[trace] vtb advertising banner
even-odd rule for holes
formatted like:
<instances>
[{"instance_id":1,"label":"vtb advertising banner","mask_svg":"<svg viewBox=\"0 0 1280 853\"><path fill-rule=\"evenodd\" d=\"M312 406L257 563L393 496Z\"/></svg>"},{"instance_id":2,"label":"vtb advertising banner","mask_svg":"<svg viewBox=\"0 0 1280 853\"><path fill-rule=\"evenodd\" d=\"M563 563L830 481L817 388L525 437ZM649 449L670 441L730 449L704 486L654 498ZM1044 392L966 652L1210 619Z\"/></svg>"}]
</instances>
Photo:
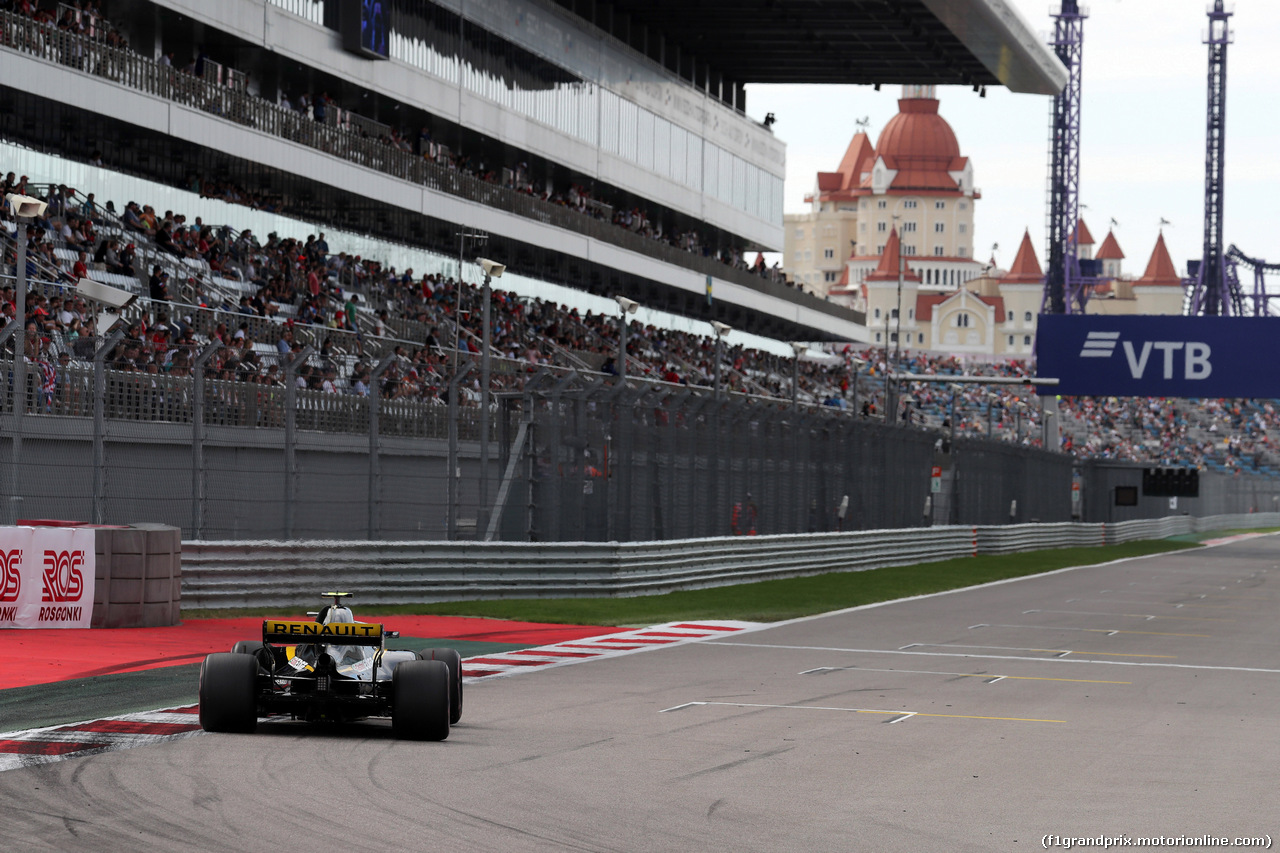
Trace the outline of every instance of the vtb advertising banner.
<instances>
[{"instance_id":1,"label":"vtb advertising banner","mask_svg":"<svg viewBox=\"0 0 1280 853\"><path fill-rule=\"evenodd\" d=\"M1058 386L1039 386L1040 395L1073 395L1207 398L1230 397L1257 397L1272 398L1280 396L1280 358L1275 357L1280 340L1280 318L1151 316L1040 315L1037 333L1037 377L1060 379Z\"/></svg>"},{"instance_id":2,"label":"vtb advertising banner","mask_svg":"<svg viewBox=\"0 0 1280 853\"><path fill-rule=\"evenodd\" d=\"M0 527L0 628L90 628L93 609L95 570L95 533L93 529Z\"/></svg>"}]
</instances>

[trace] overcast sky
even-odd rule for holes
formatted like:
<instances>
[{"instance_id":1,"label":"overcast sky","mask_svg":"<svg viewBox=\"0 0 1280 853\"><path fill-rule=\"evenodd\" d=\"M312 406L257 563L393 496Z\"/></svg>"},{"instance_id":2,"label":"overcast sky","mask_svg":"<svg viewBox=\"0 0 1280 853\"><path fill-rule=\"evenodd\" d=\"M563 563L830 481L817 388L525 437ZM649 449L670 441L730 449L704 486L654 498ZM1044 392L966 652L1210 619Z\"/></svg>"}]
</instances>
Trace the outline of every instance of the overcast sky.
<instances>
[{"instance_id":1,"label":"overcast sky","mask_svg":"<svg viewBox=\"0 0 1280 853\"><path fill-rule=\"evenodd\" d=\"M1173 223L1163 230L1176 266L1184 273L1186 260L1202 255L1207 51L1201 40L1207 25L1205 0L1091 0L1084 30L1081 187L1082 213L1099 244L1112 217L1119 223L1115 233L1127 257L1124 270L1141 275L1156 238L1161 217ZM1232 22L1236 40L1228 51L1225 246L1233 242L1249 255L1280 262L1280 105L1276 84L1280 74L1280 1L1238 0ZM996 261L1007 268L1027 227L1043 265L1050 98L989 89L985 100L964 86L939 88L940 112L955 130L963 154L971 158L982 199L976 206L974 255L983 260L997 243ZM750 115L777 114L776 134L787 143L786 213L804 211L803 196L813 188L815 172L835 170L860 118L869 118L872 142L896 111L901 87L886 85L878 93L868 86L755 86L747 88ZM1052 29L1047 0L1012 0L1034 31L1047 35Z\"/></svg>"}]
</instances>

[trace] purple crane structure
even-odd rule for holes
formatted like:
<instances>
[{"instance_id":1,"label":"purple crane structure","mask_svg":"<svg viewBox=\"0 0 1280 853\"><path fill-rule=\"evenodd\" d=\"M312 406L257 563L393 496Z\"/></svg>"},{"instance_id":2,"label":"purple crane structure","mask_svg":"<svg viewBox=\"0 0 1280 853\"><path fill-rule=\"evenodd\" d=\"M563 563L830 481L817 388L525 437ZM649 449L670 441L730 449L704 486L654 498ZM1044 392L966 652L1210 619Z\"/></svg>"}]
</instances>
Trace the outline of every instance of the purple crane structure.
<instances>
[{"instance_id":1,"label":"purple crane structure","mask_svg":"<svg viewBox=\"0 0 1280 853\"><path fill-rule=\"evenodd\" d=\"M1057 56L1069 72L1068 83L1053 101L1050 146L1049 198L1047 218L1048 249L1041 311L1045 313L1083 313L1089 294L1088 283L1081 275L1078 257L1076 232L1079 214L1080 129L1083 22L1088 14L1079 7L1077 0L1064 0L1053 15L1055 21L1052 45Z\"/></svg>"},{"instance_id":2,"label":"purple crane structure","mask_svg":"<svg viewBox=\"0 0 1280 853\"><path fill-rule=\"evenodd\" d=\"M1224 261L1223 234L1227 49L1233 38L1228 19L1234 14L1225 10L1223 0L1214 0L1213 7L1208 10L1209 27L1204 41L1208 46L1207 109L1207 139L1205 161L1205 195L1203 252L1190 301L1189 312L1194 315L1216 316L1242 312L1239 287L1228 281L1227 265ZM1260 311L1266 312L1265 299Z\"/></svg>"}]
</instances>

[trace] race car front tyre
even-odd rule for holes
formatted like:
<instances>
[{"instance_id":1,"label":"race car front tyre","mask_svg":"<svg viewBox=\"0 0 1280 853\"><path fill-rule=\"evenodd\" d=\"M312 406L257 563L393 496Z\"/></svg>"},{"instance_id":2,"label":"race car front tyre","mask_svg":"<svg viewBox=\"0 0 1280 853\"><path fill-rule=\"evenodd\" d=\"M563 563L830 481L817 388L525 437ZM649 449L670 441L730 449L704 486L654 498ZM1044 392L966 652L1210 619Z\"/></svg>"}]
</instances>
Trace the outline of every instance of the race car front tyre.
<instances>
[{"instance_id":1,"label":"race car front tyre","mask_svg":"<svg viewBox=\"0 0 1280 853\"><path fill-rule=\"evenodd\" d=\"M393 671L392 727L396 738L440 741L448 738L450 714L450 670L444 661L410 660L399 664Z\"/></svg>"},{"instance_id":2,"label":"race car front tyre","mask_svg":"<svg viewBox=\"0 0 1280 853\"><path fill-rule=\"evenodd\" d=\"M199 719L203 730L211 732L253 732L257 723L256 681L258 666L256 659L251 655L230 653L215 653L207 656L201 666L199 689Z\"/></svg>"},{"instance_id":3,"label":"race car front tyre","mask_svg":"<svg viewBox=\"0 0 1280 853\"><path fill-rule=\"evenodd\" d=\"M419 655L422 659L442 661L448 665L450 672L450 721L451 725L458 723L462 715L463 701L463 687L461 659L459 653L451 648L431 648L420 650Z\"/></svg>"}]
</instances>

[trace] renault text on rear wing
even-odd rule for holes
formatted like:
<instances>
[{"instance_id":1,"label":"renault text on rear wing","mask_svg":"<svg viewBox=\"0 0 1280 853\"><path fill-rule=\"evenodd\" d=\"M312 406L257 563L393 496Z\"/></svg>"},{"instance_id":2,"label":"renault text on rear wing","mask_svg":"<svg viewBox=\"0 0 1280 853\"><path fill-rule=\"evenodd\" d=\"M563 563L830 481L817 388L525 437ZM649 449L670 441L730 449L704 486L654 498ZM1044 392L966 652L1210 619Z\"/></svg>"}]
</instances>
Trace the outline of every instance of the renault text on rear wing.
<instances>
[{"instance_id":1,"label":"renault text on rear wing","mask_svg":"<svg viewBox=\"0 0 1280 853\"><path fill-rule=\"evenodd\" d=\"M322 643L352 645L381 645L384 636L383 625L379 623L363 623L357 622L324 624L305 620L263 620L263 642L274 644Z\"/></svg>"}]
</instances>

